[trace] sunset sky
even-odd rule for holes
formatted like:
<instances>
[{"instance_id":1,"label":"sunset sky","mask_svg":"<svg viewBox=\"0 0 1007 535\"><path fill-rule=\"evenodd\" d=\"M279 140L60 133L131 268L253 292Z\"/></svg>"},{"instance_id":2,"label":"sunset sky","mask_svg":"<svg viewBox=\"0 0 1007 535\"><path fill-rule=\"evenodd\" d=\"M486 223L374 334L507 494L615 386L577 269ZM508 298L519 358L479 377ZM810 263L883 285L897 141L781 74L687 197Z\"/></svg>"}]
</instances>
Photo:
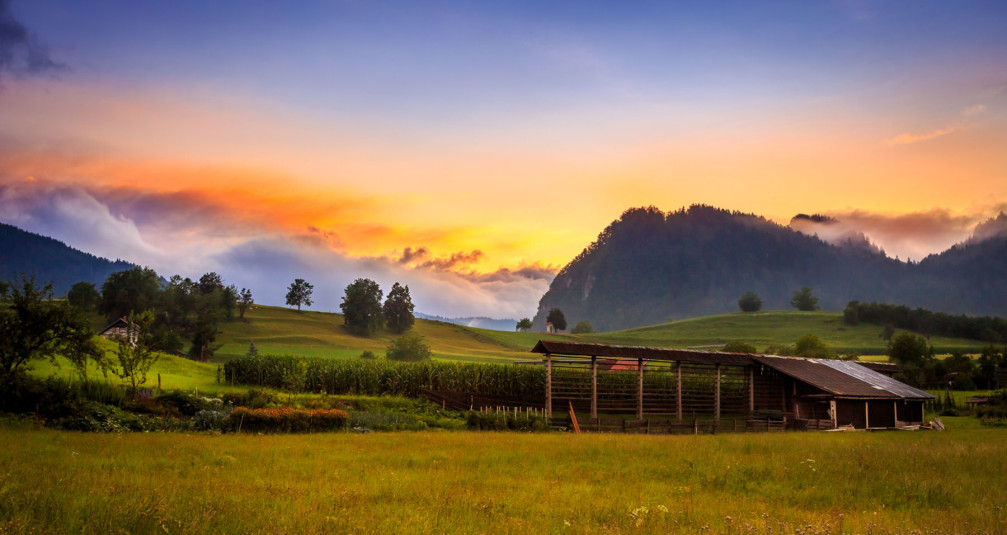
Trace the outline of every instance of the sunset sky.
<instances>
[{"instance_id":1,"label":"sunset sky","mask_svg":"<svg viewBox=\"0 0 1007 535\"><path fill-rule=\"evenodd\" d=\"M825 213L866 234L892 257L919 259L967 238L975 224L1007 208L1007 2L971 2L496 2L244 1L0 0L0 221L59 239L79 249L152 267L165 276L219 271L227 282L252 288L259 303L282 304L285 287L296 276L314 282L318 310L337 310L344 287L356 277L409 284L418 311L448 316L530 317L553 275L627 208L652 204L667 211L698 203L759 214L786 225L795 213Z\"/></svg>"}]
</instances>

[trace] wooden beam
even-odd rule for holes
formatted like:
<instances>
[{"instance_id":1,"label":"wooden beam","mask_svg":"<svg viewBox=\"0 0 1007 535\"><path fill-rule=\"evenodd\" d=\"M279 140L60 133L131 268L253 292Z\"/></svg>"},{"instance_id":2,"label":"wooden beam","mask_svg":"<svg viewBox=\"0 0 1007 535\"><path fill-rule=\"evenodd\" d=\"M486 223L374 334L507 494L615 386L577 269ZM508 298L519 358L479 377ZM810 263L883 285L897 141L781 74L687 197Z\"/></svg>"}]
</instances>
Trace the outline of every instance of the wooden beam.
<instances>
[{"instance_id":1,"label":"wooden beam","mask_svg":"<svg viewBox=\"0 0 1007 535\"><path fill-rule=\"evenodd\" d=\"M865 400L865 429L869 429L869 402Z\"/></svg>"},{"instance_id":2,"label":"wooden beam","mask_svg":"<svg viewBox=\"0 0 1007 535\"><path fill-rule=\"evenodd\" d=\"M721 366L718 362L715 366L716 370L715 393L715 403L714 420L719 423L720 419L721 405Z\"/></svg>"},{"instance_id":3,"label":"wooden beam","mask_svg":"<svg viewBox=\"0 0 1007 535\"><path fill-rule=\"evenodd\" d=\"M592 355L591 360L592 381L591 400L591 419L598 419L597 408L598 399L597 384L597 357Z\"/></svg>"},{"instance_id":4,"label":"wooden beam","mask_svg":"<svg viewBox=\"0 0 1007 535\"><path fill-rule=\"evenodd\" d=\"M637 420L643 420L643 390L644 386L643 371L644 358L638 358L638 381L637 404Z\"/></svg>"},{"instance_id":5,"label":"wooden beam","mask_svg":"<svg viewBox=\"0 0 1007 535\"><path fill-rule=\"evenodd\" d=\"M899 427L898 418L898 402L893 400L894 427Z\"/></svg>"},{"instance_id":6,"label":"wooden beam","mask_svg":"<svg viewBox=\"0 0 1007 535\"><path fill-rule=\"evenodd\" d=\"M749 366L749 380L748 384L749 404L749 415L753 415L755 411L754 383L754 366Z\"/></svg>"},{"instance_id":7,"label":"wooden beam","mask_svg":"<svg viewBox=\"0 0 1007 535\"><path fill-rule=\"evenodd\" d=\"M676 412L678 421L682 423L683 417L682 383L682 361L676 361L677 384L676 389L676 398L677 405Z\"/></svg>"},{"instance_id":8,"label":"wooden beam","mask_svg":"<svg viewBox=\"0 0 1007 535\"><path fill-rule=\"evenodd\" d=\"M545 357L546 375L546 389L545 412L544 416L547 418L551 417L552 403L552 366L551 355L547 353Z\"/></svg>"},{"instance_id":9,"label":"wooden beam","mask_svg":"<svg viewBox=\"0 0 1007 535\"><path fill-rule=\"evenodd\" d=\"M830 408L832 424L833 429L838 428L837 404L835 398L830 401Z\"/></svg>"}]
</instances>

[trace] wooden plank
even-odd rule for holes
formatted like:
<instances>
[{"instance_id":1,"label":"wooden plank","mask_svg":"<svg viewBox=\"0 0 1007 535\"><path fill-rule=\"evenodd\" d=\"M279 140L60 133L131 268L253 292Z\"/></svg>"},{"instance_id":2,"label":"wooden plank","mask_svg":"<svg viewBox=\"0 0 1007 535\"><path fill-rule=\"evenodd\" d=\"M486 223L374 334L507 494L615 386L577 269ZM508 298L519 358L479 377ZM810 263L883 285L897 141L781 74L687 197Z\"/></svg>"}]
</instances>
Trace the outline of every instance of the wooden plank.
<instances>
[{"instance_id":1,"label":"wooden plank","mask_svg":"<svg viewBox=\"0 0 1007 535\"><path fill-rule=\"evenodd\" d=\"M682 394L682 361L676 361L677 387L676 386L677 409L677 419L680 423L683 419Z\"/></svg>"},{"instance_id":2,"label":"wooden plank","mask_svg":"<svg viewBox=\"0 0 1007 535\"><path fill-rule=\"evenodd\" d=\"M552 364L551 355L546 354L545 362L546 372L546 389L545 412L545 417L550 418L552 414Z\"/></svg>"},{"instance_id":3,"label":"wooden plank","mask_svg":"<svg viewBox=\"0 0 1007 535\"><path fill-rule=\"evenodd\" d=\"M639 357L638 362L638 369L637 414L637 420L643 420L643 402L644 380L643 372L644 374L643 359Z\"/></svg>"},{"instance_id":4,"label":"wooden plank","mask_svg":"<svg viewBox=\"0 0 1007 535\"><path fill-rule=\"evenodd\" d=\"M597 357L593 356L591 358L592 388L591 393L591 418L597 418L598 391L597 376Z\"/></svg>"},{"instance_id":5,"label":"wooden plank","mask_svg":"<svg viewBox=\"0 0 1007 535\"><path fill-rule=\"evenodd\" d=\"M575 434L580 434L580 428L578 422L572 403L569 403L569 414L571 419Z\"/></svg>"}]
</instances>

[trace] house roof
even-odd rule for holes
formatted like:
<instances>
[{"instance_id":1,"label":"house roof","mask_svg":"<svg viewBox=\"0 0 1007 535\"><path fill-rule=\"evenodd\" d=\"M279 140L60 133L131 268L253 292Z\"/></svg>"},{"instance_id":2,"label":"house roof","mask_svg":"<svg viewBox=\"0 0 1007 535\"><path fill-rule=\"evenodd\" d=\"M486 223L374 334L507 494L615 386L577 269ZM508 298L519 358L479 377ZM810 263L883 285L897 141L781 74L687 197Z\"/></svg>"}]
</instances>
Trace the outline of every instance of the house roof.
<instances>
[{"instance_id":1,"label":"house roof","mask_svg":"<svg viewBox=\"0 0 1007 535\"><path fill-rule=\"evenodd\" d=\"M127 319L125 317L121 317L116 320L104 328L100 331L99 331L98 335L102 335L114 328L121 327L126 328L128 325Z\"/></svg>"},{"instance_id":2,"label":"house roof","mask_svg":"<svg viewBox=\"0 0 1007 535\"><path fill-rule=\"evenodd\" d=\"M531 351L549 355L614 358L619 359L642 359L692 362L710 364L747 365L762 364L783 374L816 387L831 395L844 398L877 399L934 399L931 394L907 385L853 361L716 352L634 346L627 346L540 340Z\"/></svg>"}]
</instances>

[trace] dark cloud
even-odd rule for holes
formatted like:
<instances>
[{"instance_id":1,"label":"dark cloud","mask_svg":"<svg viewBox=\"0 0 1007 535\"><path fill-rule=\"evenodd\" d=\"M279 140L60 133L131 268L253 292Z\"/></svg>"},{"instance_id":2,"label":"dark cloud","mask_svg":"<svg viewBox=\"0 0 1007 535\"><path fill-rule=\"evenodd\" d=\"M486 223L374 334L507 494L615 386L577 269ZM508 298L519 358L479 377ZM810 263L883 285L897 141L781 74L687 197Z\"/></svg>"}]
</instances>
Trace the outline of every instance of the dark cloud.
<instances>
[{"instance_id":1,"label":"dark cloud","mask_svg":"<svg viewBox=\"0 0 1007 535\"><path fill-rule=\"evenodd\" d=\"M420 269L448 271L455 271L459 268L477 263L484 258L484 253L478 249L470 252L460 252L454 253L447 257L431 257L429 249L425 247L407 247L399 258L395 260L398 264Z\"/></svg>"},{"instance_id":2,"label":"dark cloud","mask_svg":"<svg viewBox=\"0 0 1007 535\"><path fill-rule=\"evenodd\" d=\"M5 72L21 75L30 74L55 73L67 69L64 64L54 61L50 56L47 48L35 38L27 28L14 17L11 8L11 0L0 0L0 77Z\"/></svg>"}]
</instances>

